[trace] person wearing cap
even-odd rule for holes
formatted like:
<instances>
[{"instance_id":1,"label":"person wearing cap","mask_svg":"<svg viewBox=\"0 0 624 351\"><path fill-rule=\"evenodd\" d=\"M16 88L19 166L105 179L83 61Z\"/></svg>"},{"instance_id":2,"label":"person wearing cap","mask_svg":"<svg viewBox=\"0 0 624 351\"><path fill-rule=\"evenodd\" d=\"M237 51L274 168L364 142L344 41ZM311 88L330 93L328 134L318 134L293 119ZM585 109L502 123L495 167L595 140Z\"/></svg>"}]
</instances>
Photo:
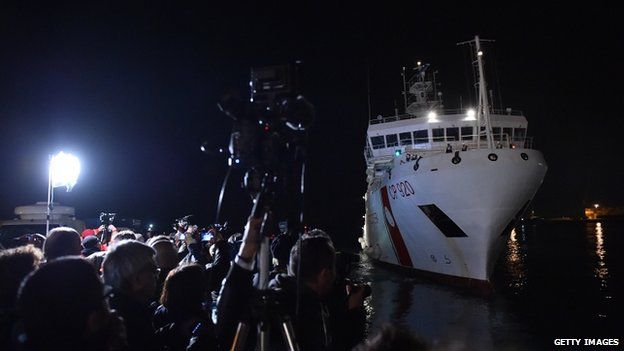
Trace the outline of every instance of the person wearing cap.
<instances>
[{"instance_id":1,"label":"person wearing cap","mask_svg":"<svg viewBox=\"0 0 624 351\"><path fill-rule=\"evenodd\" d=\"M82 240L82 245L84 248L81 252L82 257L87 257L92 254L101 251L99 239L95 236L88 236Z\"/></svg>"}]
</instances>

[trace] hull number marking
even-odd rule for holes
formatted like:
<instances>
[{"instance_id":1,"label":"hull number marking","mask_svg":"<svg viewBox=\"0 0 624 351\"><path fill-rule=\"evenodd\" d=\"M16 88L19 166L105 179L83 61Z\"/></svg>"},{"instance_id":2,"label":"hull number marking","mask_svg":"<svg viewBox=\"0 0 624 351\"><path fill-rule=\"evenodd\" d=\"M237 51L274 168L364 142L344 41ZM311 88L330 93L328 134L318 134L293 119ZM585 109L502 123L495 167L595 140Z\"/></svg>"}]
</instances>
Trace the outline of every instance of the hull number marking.
<instances>
[{"instance_id":1,"label":"hull number marking","mask_svg":"<svg viewBox=\"0 0 624 351\"><path fill-rule=\"evenodd\" d=\"M401 181L397 183L393 184L389 186L388 191L390 195L393 200L400 196L401 197L407 197L411 196L415 194L414 188L412 186L409 182L410 181L404 180L406 181Z\"/></svg>"}]
</instances>

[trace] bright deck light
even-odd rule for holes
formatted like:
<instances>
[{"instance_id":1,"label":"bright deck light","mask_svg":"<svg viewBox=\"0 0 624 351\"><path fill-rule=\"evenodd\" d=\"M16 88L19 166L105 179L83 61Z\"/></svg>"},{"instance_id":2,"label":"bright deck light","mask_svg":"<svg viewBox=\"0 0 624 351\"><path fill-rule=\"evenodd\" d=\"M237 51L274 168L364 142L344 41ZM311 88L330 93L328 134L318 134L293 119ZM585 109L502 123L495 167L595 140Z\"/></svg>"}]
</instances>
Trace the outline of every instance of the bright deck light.
<instances>
[{"instance_id":1,"label":"bright deck light","mask_svg":"<svg viewBox=\"0 0 624 351\"><path fill-rule=\"evenodd\" d=\"M472 121L476 120L476 111L473 109L468 109L466 115L465 121Z\"/></svg>"},{"instance_id":2,"label":"bright deck light","mask_svg":"<svg viewBox=\"0 0 624 351\"><path fill-rule=\"evenodd\" d=\"M65 186L69 192L75 185L79 176L81 167L80 168L80 163L77 157L70 154L67 154L62 151L52 157L50 163L50 179L52 187L58 187Z\"/></svg>"},{"instance_id":3,"label":"bright deck light","mask_svg":"<svg viewBox=\"0 0 624 351\"><path fill-rule=\"evenodd\" d=\"M438 122L437 117L437 113L433 111L432 111L427 114L428 119L428 122Z\"/></svg>"}]
</instances>

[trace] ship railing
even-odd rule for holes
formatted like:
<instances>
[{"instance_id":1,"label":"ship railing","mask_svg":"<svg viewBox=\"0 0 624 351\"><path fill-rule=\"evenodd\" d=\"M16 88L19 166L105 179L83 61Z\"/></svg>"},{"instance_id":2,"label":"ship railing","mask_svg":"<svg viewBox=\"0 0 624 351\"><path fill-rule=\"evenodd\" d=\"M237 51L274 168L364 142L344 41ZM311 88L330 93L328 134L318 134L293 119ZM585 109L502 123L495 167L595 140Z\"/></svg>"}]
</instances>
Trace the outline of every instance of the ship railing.
<instances>
[{"instance_id":1,"label":"ship railing","mask_svg":"<svg viewBox=\"0 0 624 351\"><path fill-rule=\"evenodd\" d=\"M419 154L423 155L439 153L448 153L456 151L465 151L473 149L488 149L487 141L484 135L481 135L481 141L476 140L480 136L474 135L466 136L462 140L458 140L454 137L446 137L446 139L429 141L428 138L425 143L420 143L404 145L392 144L382 148L372 148L367 145L364 152L366 160L381 159L386 159L392 156L399 156L404 153ZM533 149L533 137L511 137L507 134L503 134L494 138L494 148L499 149L511 148L512 149L518 148Z\"/></svg>"},{"instance_id":2,"label":"ship railing","mask_svg":"<svg viewBox=\"0 0 624 351\"><path fill-rule=\"evenodd\" d=\"M370 125L379 124L398 121L401 120L413 119L422 117L426 117L427 112L420 115L404 114L384 117L380 115L370 118L369 123ZM445 109L441 110L435 109L435 111L439 116L448 115L456 115L467 114L468 109ZM502 115L523 116L523 112L519 110L508 109L503 110L499 109L492 109L490 113L493 114Z\"/></svg>"}]
</instances>

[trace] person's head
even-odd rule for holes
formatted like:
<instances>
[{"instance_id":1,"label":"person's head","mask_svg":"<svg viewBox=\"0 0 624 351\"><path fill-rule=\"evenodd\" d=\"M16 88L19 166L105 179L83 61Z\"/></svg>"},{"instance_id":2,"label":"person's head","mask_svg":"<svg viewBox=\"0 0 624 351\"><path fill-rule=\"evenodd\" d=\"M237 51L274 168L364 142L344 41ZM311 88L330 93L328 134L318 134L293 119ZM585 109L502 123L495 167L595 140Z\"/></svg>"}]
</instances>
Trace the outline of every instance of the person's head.
<instances>
[{"instance_id":1,"label":"person's head","mask_svg":"<svg viewBox=\"0 0 624 351\"><path fill-rule=\"evenodd\" d=\"M123 240L137 240L136 235L133 231L129 230L124 230L117 232L113 233L111 241L114 244Z\"/></svg>"},{"instance_id":2,"label":"person's head","mask_svg":"<svg viewBox=\"0 0 624 351\"><path fill-rule=\"evenodd\" d=\"M174 243L170 240L168 236L161 235L159 236L153 237L148 240L147 244L155 250L156 254L156 262L159 268L167 271L177 266L179 260L176 247Z\"/></svg>"},{"instance_id":3,"label":"person's head","mask_svg":"<svg viewBox=\"0 0 624 351\"><path fill-rule=\"evenodd\" d=\"M43 249L43 245L45 241L45 236L42 235L38 233L34 233L30 234L25 234L16 238L12 239L14 240L14 246L22 246L31 245L37 248L42 250Z\"/></svg>"},{"instance_id":4,"label":"person's head","mask_svg":"<svg viewBox=\"0 0 624 351\"><path fill-rule=\"evenodd\" d=\"M82 245L84 248L81 252L82 256L86 257L96 252L101 251L99 239L95 236L88 236L82 240Z\"/></svg>"},{"instance_id":5,"label":"person's head","mask_svg":"<svg viewBox=\"0 0 624 351\"><path fill-rule=\"evenodd\" d=\"M178 266L175 270L170 271L164 283L163 290L160 299L161 304L171 311L182 312L195 312L201 310L204 301L206 296L207 283L204 268L195 264Z\"/></svg>"},{"instance_id":6,"label":"person's head","mask_svg":"<svg viewBox=\"0 0 624 351\"><path fill-rule=\"evenodd\" d=\"M155 261L155 250L143 243L133 240L124 240L113 245L109 250L104 260L102 269L103 271L104 282L120 292L124 293L137 300L143 302L147 302L154 294L156 290L156 282L158 274L158 268Z\"/></svg>"},{"instance_id":7,"label":"person's head","mask_svg":"<svg viewBox=\"0 0 624 351\"><path fill-rule=\"evenodd\" d=\"M108 326L110 317L108 309L103 297L103 286L91 264L79 257L64 257L48 263L28 275L19 289L18 304L18 311L23 321L27 344L29 348L40 350L55 349L93 349L90 345L105 344L107 340L102 340L100 331Z\"/></svg>"},{"instance_id":8,"label":"person's head","mask_svg":"<svg viewBox=\"0 0 624 351\"><path fill-rule=\"evenodd\" d=\"M37 248L31 245L27 245L11 249L0 251L0 311L14 307L17 296L18 289L24 277L37 268L43 259L43 253Z\"/></svg>"},{"instance_id":9,"label":"person's head","mask_svg":"<svg viewBox=\"0 0 624 351\"><path fill-rule=\"evenodd\" d=\"M47 261L49 261L60 257L73 255L77 256L81 255L82 247L80 234L72 228L68 227L59 227L51 230L48 234L43 247L44 255Z\"/></svg>"},{"instance_id":10,"label":"person's head","mask_svg":"<svg viewBox=\"0 0 624 351\"><path fill-rule=\"evenodd\" d=\"M328 236L316 235L314 236L303 236L300 241L292 247L290 256L289 267L289 274L294 275L299 271L299 278L318 294L321 295L327 294L331 289L336 275L335 268L335 250ZM299 263L301 267L297 267Z\"/></svg>"}]
</instances>

